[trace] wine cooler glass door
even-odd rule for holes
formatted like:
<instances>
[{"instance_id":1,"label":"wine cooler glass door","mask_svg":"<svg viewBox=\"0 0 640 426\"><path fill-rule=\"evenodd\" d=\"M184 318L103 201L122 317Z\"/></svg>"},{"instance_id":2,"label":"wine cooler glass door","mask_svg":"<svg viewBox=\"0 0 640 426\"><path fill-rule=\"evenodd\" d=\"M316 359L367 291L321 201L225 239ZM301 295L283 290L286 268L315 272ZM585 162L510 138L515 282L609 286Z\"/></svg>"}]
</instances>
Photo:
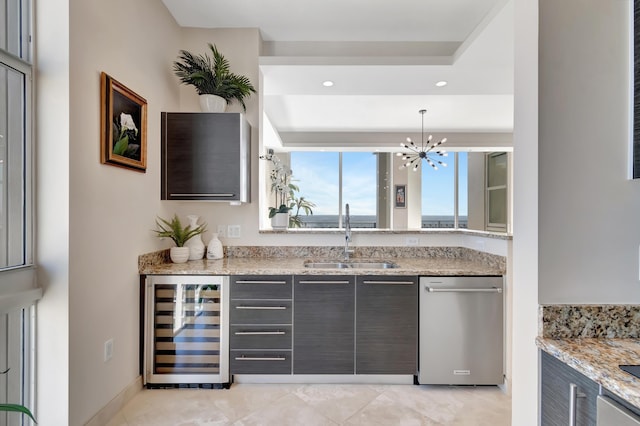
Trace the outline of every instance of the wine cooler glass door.
<instances>
[{"instance_id":1,"label":"wine cooler glass door","mask_svg":"<svg viewBox=\"0 0 640 426\"><path fill-rule=\"evenodd\" d=\"M228 277L214 276L184 276L150 276L147 281L147 295L145 362L145 384L151 385L172 384L196 384L229 383L228 364Z\"/></svg>"}]
</instances>

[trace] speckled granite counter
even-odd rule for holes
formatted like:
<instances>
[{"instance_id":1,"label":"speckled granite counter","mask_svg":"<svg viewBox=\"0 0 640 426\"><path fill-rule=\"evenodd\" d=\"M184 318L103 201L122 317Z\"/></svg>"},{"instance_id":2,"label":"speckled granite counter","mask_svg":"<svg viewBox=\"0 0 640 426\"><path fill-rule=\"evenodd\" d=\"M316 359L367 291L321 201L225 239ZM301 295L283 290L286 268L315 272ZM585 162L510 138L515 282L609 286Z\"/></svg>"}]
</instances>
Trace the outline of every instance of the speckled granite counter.
<instances>
[{"instance_id":1,"label":"speckled granite counter","mask_svg":"<svg viewBox=\"0 0 640 426\"><path fill-rule=\"evenodd\" d=\"M389 269L311 269L304 266L306 260L316 261L329 259L340 260L343 247L225 247L225 258L220 260L202 260L192 261L182 264L173 264L168 261L166 251L162 251L139 256L139 274L165 274L257 275L261 274L270 275L284 274L309 275L353 275L357 274L398 275L503 275L505 271L505 261L503 257L458 247L422 247L418 248L394 247L356 247L352 260L381 259L394 261L400 267Z\"/></svg>"},{"instance_id":2,"label":"speckled granite counter","mask_svg":"<svg viewBox=\"0 0 640 426\"><path fill-rule=\"evenodd\" d=\"M640 380L622 370L618 366L622 364L640 364L640 339L610 339L592 338L558 339L539 337L535 340L538 347L601 385L616 395L640 408Z\"/></svg>"},{"instance_id":3,"label":"speckled granite counter","mask_svg":"<svg viewBox=\"0 0 640 426\"><path fill-rule=\"evenodd\" d=\"M243 258L226 258L219 260L206 260L192 261L182 264L165 263L156 265L149 265L140 269L140 274L175 274L196 275L200 274L223 275L275 275L279 274L312 275L361 275L365 274L388 275L500 275L505 271L475 261L456 259L429 259L421 258L399 259L391 259L400 267L388 269L368 269L364 268L350 269L340 269L306 268L303 263L310 258L279 258L265 259Z\"/></svg>"}]
</instances>

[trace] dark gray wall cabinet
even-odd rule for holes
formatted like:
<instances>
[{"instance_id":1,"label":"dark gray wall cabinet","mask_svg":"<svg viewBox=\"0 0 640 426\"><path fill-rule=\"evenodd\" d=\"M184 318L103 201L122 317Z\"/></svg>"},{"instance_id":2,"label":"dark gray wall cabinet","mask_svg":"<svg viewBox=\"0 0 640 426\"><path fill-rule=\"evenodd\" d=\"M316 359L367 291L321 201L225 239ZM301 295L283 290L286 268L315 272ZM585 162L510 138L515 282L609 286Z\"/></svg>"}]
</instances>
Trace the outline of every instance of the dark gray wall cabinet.
<instances>
[{"instance_id":1,"label":"dark gray wall cabinet","mask_svg":"<svg viewBox=\"0 0 640 426\"><path fill-rule=\"evenodd\" d=\"M358 276L356 282L356 374L417 374L418 309L418 277L402 276Z\"/></svg>"},{"instance_id":2,"label":"dark gray wall cabinet","mask_svg":"<svg viewBox=\"0 0 640 426\"><path fill-rule=\"evenodd\" d=\"M292 277L288 275L284 276L231 276L230 284L230 374L290 374L292 363Z\"/></svg>"},{"instance_id":3,"label":"dark gray wall cabinet","mask_svg":"<svg viewBox=\"0 0 640 426\"><path fill-rule=\"evenodd\" d=\"M161 131L162 135L161 200L202 200L250 202L250 127L243 114L237 113L174 113L162 112L161 117Z\"/></svg>"},{"instance_id":4,"label":"dark gray wall cabinet","mask_svg":"<svg viewBox=\"0 0 640 426\"><path fill-rule=\"evenodd\" d=\"M575 406L575 424L581 426L596 426L596 404L599 388L598 384L544 351L541 352L541 426L569 425L571 406ZM576 386L572 393L572 385Z\"/></svg>"},{"instance_id":5,"label":"dark gray wall cabinet","mask_svg":"<svg viewBox=\"0 0 640 426\"><path fill-rule=\"evenodd\" d=\"M294 276L294 357L293 370L294 374L354 374L354 331L355 308L355 276Z\"/></svg>"}]
</instances>

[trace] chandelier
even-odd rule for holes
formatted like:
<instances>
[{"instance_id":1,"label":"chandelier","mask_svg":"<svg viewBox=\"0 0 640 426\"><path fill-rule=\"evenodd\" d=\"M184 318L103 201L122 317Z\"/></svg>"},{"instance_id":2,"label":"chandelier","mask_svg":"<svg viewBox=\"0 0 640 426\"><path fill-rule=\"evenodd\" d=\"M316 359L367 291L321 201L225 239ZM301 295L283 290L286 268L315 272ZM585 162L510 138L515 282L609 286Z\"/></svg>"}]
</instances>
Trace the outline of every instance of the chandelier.
<instances>
[{"instance_id":1,"label":"chandelier","mask_svg":"<svg viewBox=\"0 0 640 426\"><path fill-rule=\"evenodd\" d=\"M407 149L411 152L405 153L397 153L396 156L402 156L402 160L406 162L401 165L400 169L412 167L413 171L417 170L423 159L436 170L438 170L438 165L445 167L448 165L437 158L448 156L447 155L446 151L440 150L434 151L434 149L447 141L446 137L435 143L432 143L433 136L429 135L425 142L424 125L424 114L426 113L426 109L422 109L418 111L422 116L422 126L421 141L420 145L416 145L408 136L406 140L409 144L403 143L399 144L404 148Z\"/></svg>"}]
</instances>

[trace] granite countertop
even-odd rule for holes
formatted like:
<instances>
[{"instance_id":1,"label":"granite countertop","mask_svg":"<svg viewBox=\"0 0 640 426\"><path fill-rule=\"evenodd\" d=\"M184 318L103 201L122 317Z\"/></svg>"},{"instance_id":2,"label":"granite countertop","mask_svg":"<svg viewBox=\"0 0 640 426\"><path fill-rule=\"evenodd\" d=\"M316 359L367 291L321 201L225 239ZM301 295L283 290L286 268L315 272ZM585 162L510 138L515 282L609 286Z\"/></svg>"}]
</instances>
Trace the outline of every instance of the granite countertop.
<instances>
[{"instance_id":1,"label":"granite countertop","mask_svg":"<svg viewBox=\"0 0 640 426\"><path fill-rule=\"evenodd\" d=\"M619 365L629 364L636 365L640 364L640 339L622 338L572 338L558 339L543 337L536 337L536 343L538 347L583 374L621 398L640 408L640 380L620 369Z\"/></svg>"},{"instance_id":2,"label":"granite countertop","mask_svg":"<svg viewBox=\"0 0 640 426\"><path fill-rule=\"evenodd\" d=\"M384 275L440 275L444 276L467 275L503 275L505 271L500 267L477 260L450 258L386 258L397 264L399 268L383 269L371 269L363 268L351 269L307 268L303 266L306 260L321 261L327 259L313 258L282 258L277 257L271 258L230 257L219 260L196 260L181 264L165 263L140 265L139 273L146 275L179 274L190 275L273 275L283 274L290 275L363 275L367 274ZM363 261L368 259L359 258L351 260L358 261Z\"/></svg>"}]
</instances>

